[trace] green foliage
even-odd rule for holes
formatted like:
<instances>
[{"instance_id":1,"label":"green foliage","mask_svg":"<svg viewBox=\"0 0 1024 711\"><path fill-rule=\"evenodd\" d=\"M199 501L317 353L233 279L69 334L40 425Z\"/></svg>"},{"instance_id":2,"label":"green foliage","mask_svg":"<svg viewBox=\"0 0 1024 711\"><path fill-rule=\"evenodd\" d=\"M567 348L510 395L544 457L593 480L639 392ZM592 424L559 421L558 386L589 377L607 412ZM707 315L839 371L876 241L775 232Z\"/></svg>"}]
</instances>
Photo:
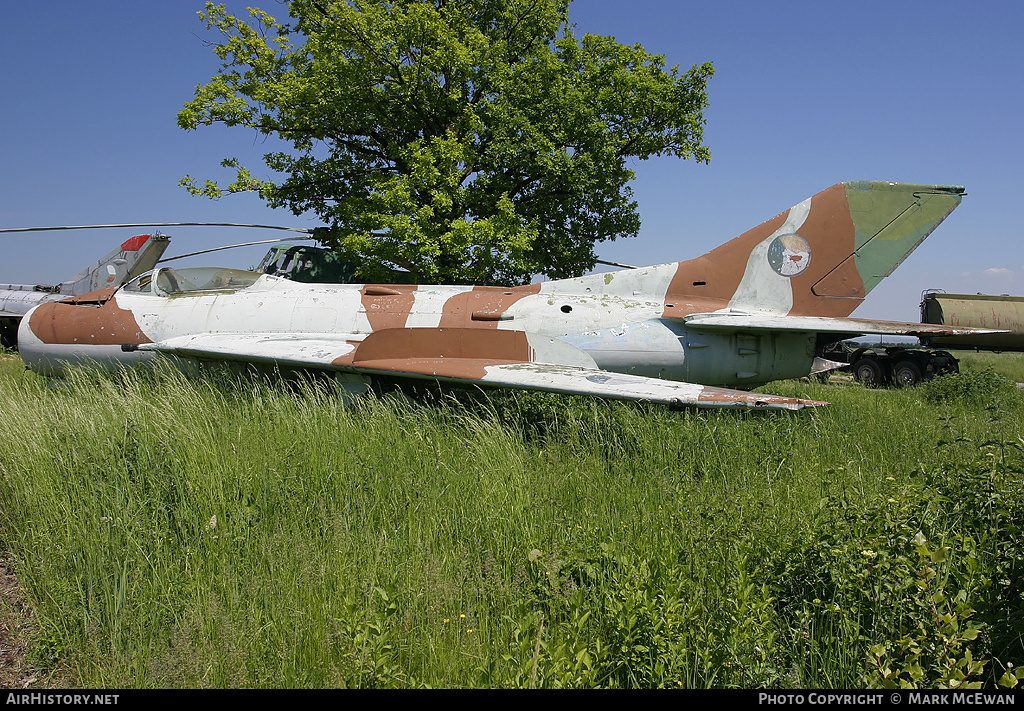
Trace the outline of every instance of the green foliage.
<instances>
[{"instance_id":1,"label":"green foliage","mask_svg":"<svg viewBox=\"0 0 1024 711\"><path fill-rule=\"evenodd\" d=\"M568 15L569 0L404 0L395 3L372 0L290 1L291 24L283 24L258 9L247 22L208 2L203 18L224 37L214 49L224 66L177 115L181 128L218 123L251 128L290 146L264 156L266 165L281 178L260 179L235 159L223 161L238 174L226 189L209 180L201 187L190 176L182 181L193 193L216 197L238 191L257 191L268 204L301 214L310 210L328 225L317 237L361 265L360 277L379 278L390 265L409 269L419 281L524 283L537 273L556 278L577 275L594 266L594 243L638 233L639 219L628 183L634 175L627 162L664 154L707 161L711 155L701 142L711 65L665 69L664 57L599 36L574 37Z\"/></svg>"},{"instance_id":2,"label":"green foliage","mask_svg":"<svg viewBox=\"0 0 1024 711\"><path fill-rule=\"evenodd\" d=\"M1024 655L1022 528L1024 524L1024 400L1014 388L988 408L957 399L932 406L915 390L877 391L794 381L775 384L774 390L832 401L831 407L790 417L752 413L688 411L537 393L449 391L412 399L386 393L343 408L329 380L185 379L174 373L75 374L55 389L7 356L0 368L0 534L39 626L32 654L43 674L59 668L83 687L468 687L607 688L957 686L1015 687Z\"/></svg>"},{"instance_id":3,"label":"green foliage","mask_svg":"<svg viewBox=\"0 0 1024 711\"><path fill-rule=\"evenodd\" d=\"M953 354L959 359L961 371L966 370L980 371L991 370L1014 383L1024 382L1024 354L1018 353L1007 353L960 351Z\"/></svg>"},{"instance_id":4,"label":"green foliage","mask_svg":"<svg viewBox=\"0 0 1024 711\"><path fill-rule=\"evenodd\" d=\"M864 653L868 662L861 675L827 679L828 684L890 688L980 688L984 685L1016 686L1013 664L1022 658L1024 583L1024 560L1016 543L1024 533L1024 495L1021 491L1021 443L987 442L976 450L968 437L939 442L944 451L959 450L940 467L920 469L920 483L897 487L869 502L842 496L825 498L814 530L780 555L775 574L784 611L794 631L803 630L805 649L799 657L812 664L836 656L835 637L808 634L808 630L830 630L856 639L851 657Z\"/></svg>"},{"instance_id":5,"label":"green foliage","mask_svg":"<svg viewBox=\"0 0 1024 711\"><path fill-rule=\"evenodd\" d=\"M921 531L913 537L918 559L915 570L918 594L910 596L908 615L913 621L913 627L896 640L885 640L869 646L869 667L875 674L871 684L886 688L982 688L981 674L986 662L974 659L969 643L977 638L980 631L973 619L975 612L967 603L976 593L971 584L975 582L972 576L949 581L950 572L943 564L948 561L950 549L947 545L931 547ZM966 568L969 572L978 566L973 561L972 541L966 540L962 553L968 562ZM952 583L955 596L952 600L946 597L946 588Z\"/></svg>"},{"instance_id":6,"label":"green foliage","mask_svg":"<svg viewBox=\"0 0 1024 711\"><path fill-rule=\"evenodd\" d=\"M922 397L927 403L936 404L952 402L964 402L972 404L987 405L1001 398L1015 394L1015 384L993 370L987 368L982 370L966 369L954 374L944 374L922 384Z\"/></svg>"},{"instance_id":7,"label":"green foliage","mask_svg":"<svg viewBox=\"0 0 1024 711\"><path fill-rule=\"evenodd\" d=\"M929 475L928 481L948 502L946 514L951 526L971 532L978 558L984 563L977 569L984 582L984 594L976 606L986 631L983 639L993 659L1007 661L1020 660L1024 655L1024 553L1019 544L1024 532L1024 493L1021 485L1024 480L1024 440L1019 435L1011 439L1005 438L1006 424L1002 422L1003 414L997 411L990 418L998 435L978 442L963 437L943 445L951 449L973 447L982 455L958 466L947 464Z\"/></svg>"},{"instance_id":8,"label":"green foliage","mask_svg":"<svg viewBox=\"0 0 1024 711\"><path fill-rule=\"evenodd\" d=\"M521 687L608 688L668 688L726 686L735 687L772 686L779 678L775 605L765 585L752 580L746 558L723 562L710 579L695 580L690 569L677 563L622 550L618 544L602 543L592 555L573 561L532 550L528 569L534 584L532 597L523 600L507 621L513 628L513 646L503 659L514 664L511 685Z\"/></svg>"}]
</instances>

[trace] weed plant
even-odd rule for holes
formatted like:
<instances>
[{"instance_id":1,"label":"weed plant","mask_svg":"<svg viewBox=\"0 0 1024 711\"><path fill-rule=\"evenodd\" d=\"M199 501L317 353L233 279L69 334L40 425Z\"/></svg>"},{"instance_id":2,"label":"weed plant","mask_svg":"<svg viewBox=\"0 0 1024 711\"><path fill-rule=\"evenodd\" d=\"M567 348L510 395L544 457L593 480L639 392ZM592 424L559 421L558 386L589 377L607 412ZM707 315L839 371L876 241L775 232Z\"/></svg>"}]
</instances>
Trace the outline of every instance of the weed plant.
<instances>
[{"instance_id":1,"label":"weed plant","mask_svg":"<svg viewBox=\"0 0 1024 711\"><path fill-rule=\"evenodd\" d=\"M832 402L830 407L798 414L670 410L661 407L523 392L429 391L410 397L389 391L344 408L328 379L186 379L172 372L101 375L78 371L54 389L6 356L0 366L0 531L40 625L36 662L90 687L764 687L1014 686L1023 655L1021 530L1024 525L1022 397L1005 377L967 368L959 381L894 392L792 380L765 389Z\"/></svg>"}]
</instances>

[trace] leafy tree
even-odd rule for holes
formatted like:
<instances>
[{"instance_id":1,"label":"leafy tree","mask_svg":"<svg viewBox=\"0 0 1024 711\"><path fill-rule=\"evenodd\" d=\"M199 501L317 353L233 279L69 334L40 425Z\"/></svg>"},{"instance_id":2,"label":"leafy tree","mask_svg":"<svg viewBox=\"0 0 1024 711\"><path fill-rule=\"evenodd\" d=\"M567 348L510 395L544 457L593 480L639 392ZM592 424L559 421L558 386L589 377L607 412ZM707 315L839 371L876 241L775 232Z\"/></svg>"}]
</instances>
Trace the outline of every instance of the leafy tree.
<instances>
[{"instance_id":1,"label":"leafy tree","mask_svg":"<svg viewBox=\"0 0 1024 711\"><path fill-rule=\"evenodd\" d=\"M224 36L214 47L223 67L177 115L185 130L216 123L245 126L291 145L263 157L276 179L259 179L235 158L222 163L238 172L228 187L187 177L181 182L194 193L213 197L254 190L271 206L316 214L327 226L317 238L358 262L362 278L379 278L391 264L410 269L417 280L448 283L524 283L537 272L555 278L581 274L595 265L594 243L638 233L640 221L630 187L629 159L665 155L709 161L709 150L702 144L709 62L681 73L677 67L665 70L664 57L601 36L572 34L567 0L291 0L287 25L254 8L246 21L209 2L201 17Z\"/></svg>"}]
</instances>

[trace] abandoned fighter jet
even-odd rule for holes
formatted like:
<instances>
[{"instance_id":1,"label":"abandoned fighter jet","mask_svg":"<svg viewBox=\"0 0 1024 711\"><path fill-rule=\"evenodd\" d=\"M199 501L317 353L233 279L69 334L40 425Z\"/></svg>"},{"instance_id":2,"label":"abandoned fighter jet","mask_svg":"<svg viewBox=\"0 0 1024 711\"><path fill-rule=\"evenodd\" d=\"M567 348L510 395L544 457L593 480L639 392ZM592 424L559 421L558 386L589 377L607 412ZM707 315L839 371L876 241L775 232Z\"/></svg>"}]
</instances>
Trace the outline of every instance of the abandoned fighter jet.
<instances>
[{"instance_id":1,"label":"abandoned fighter jet","mask_svg":"<svg viewBox=\"0 0 1024 711\"><path fill-rule=\"evenodd\" d=\"M124 285L34 307L19 327L19 350L28 367L39 373L58 377L67 363L95 362L110 368L165 357L189 369L211 360L336 371L340 388L351 395L365 391L372 377L382 375L541 390L704 407L801 408L825 403L746 392L769 381L804 376L812 371L817 343L865 333L906 334L949 332L948 327L847 318L873 287L893 270L961 202L963 187L879 182L848 182L836 184L695 260L514 287L299 283L265 274L222 268L156 269Z\"/></svg>"},{"instance_id":2,"label":"abandoned fighter jet","mask_svg":"<svg viewBox=\"0 0 1024 711\"><path fill-rule=\"evenodd\" d=\"M169 244L169 238L159 233L137 235L126 240L121 245L75 276L57 285L31 284L0 284L0 339L5 347L15 345L18 326L22 317L33 307L44 302L61 300L111 286L119 286L138 275L153 269Z\"/></svg>"}]
</instances>

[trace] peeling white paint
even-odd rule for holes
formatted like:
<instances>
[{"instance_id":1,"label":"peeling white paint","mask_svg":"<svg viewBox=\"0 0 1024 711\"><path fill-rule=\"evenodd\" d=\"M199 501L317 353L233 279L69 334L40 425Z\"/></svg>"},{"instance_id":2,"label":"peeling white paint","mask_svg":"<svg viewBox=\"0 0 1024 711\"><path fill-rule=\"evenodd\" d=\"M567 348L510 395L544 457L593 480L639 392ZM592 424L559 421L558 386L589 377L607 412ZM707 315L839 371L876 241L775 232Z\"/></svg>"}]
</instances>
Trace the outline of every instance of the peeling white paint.
<instances>
[{"instance_id":1,"label":"peeling white paint","mask_svg":"<svg viewBox=\"0 0 1024 711\"><path fill-rule=\"evenodd\" d=\"M789 210L788 216L783 225L757 245L750 253L743 277L738 288L729 302L728 308L744 308L785 314L791 310L793 305L793 288L792 281L774 270L768 260L768 250L773 241L779 236L798 232L809 214L812 200L809 198Z\"/></svg>"}]
</instances>

